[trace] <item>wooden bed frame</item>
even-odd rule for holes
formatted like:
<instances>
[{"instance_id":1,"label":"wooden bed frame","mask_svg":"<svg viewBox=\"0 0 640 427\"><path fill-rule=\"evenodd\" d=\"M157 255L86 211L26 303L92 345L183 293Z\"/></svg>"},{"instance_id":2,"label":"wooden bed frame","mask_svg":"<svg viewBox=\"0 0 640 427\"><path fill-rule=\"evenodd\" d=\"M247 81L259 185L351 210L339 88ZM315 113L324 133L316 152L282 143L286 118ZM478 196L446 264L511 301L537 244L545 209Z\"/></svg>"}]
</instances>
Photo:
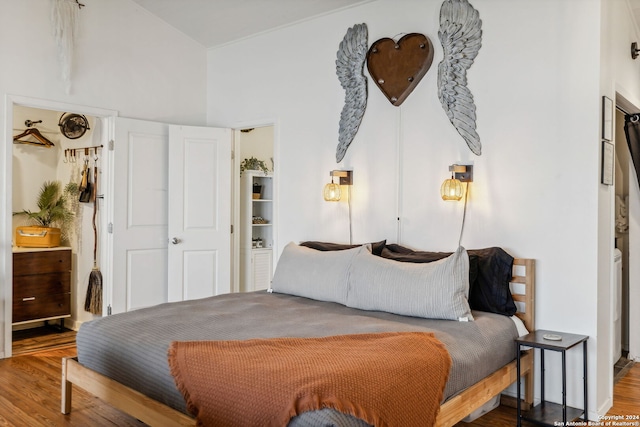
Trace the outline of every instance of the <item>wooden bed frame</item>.
<instances>
[{"instance_id":1,"label":"wooden bed frame","mask_svg":"<svg viewBox=\"0 0 640 427\"><path fill-rule=\"evenodd\" d=\"M69 414L71 410L72 392L72 385L76 385L118 409L153 427L170 426L196 426L196 420L186 415L154 400L103 375L97 373L79 364L76 358L62 358L62 379L61 410L63 414ZM516 362L515 360L502 368L448 400L442 404L435 425L439 427L448 427L452 426L486 403L516 381ZM535 259L515 259L512 283L512 292L514 299L519 307L519 312L515 314L520 317L529 331L534 331L534 306ZM530 349L521 358L521 374L525 379L524 402L525 411L533 402L533 353ZM524 268L524 274L517 273ZM520 310L524 304L524 311Z\"/></svg>"}]
</instances>

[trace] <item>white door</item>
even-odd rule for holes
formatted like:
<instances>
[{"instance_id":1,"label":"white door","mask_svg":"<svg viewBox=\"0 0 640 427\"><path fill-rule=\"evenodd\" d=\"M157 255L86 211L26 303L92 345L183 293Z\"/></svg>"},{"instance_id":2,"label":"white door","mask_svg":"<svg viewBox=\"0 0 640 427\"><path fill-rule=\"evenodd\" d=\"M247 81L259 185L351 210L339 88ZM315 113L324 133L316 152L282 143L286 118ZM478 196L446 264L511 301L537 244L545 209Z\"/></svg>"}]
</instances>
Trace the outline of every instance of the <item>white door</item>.
<instances>
[{"instance_id":1,"label":"white door","mask_svg":"<svg viewBox=\"0 0 640 427\"><path fill-rule=\"evenodd\" d=\"M111 243L112 261L112 276L107 285L111 290L111 298L106 294L106 303L111 303L111 313L124 312L161 303L168 301L167 279L168 177L168 124L121 118L115 118L114 138L111 173L113 185L110 198L113 208Z\"/></svg>"},{"instance_id":2,"label":"white door","mask_svg":"<svg viewBox=\"0 0 640 427\"><path fill-rule=\"evenodd\" d=\"M169 136L169 192L171 202L169 206L169 242L168 301L176 301L199 298L230 292L231 202L231 155L232 135L230 129L170 126Z\"/></svg>"},{"instance_id":3,"label":"white door","mask_svg":"<svg viewBox=\"0 0 640 427\"><path fill-rule=\"evenodd\" d=\"M230 269L229 259L230 201L230 130L171 126L161 123L122 118L114 118L114 144L111 169L112 183L110 200L113 207L110 221L113 225L109 244L113 274L107 280L106 304L111 305L111 313L123 312L166 302L194 298L228 292ZM170 144L170 134L182 135L179 144ZM216 237L214 230L226 230L225 236ZM178 244L169 244L169 237L176 237ZM219 166L223 169L215 172L210 168ZM219 132L227 135L225 144Z\"/></svg>"}]
</instances>

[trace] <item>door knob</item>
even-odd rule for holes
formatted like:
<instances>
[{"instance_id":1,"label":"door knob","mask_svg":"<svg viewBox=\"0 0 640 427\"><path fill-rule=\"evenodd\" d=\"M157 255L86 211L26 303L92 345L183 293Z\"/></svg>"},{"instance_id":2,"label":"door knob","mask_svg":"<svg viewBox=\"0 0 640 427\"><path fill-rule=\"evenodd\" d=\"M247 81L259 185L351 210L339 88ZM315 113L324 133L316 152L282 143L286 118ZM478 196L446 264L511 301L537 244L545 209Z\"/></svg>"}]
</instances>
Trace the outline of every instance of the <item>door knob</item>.
<instances>
[{"instance_id":1,"label":"door knob","mask_svg":"<svg viewBox=\"0 0 640 427\"><path fill-rule=\"evenodd\" d=\"M176 244L180 243L180 239L176 238L178 237L173 237L170 241L171 243L175 245Z\"/></svg>"}]
</instances>

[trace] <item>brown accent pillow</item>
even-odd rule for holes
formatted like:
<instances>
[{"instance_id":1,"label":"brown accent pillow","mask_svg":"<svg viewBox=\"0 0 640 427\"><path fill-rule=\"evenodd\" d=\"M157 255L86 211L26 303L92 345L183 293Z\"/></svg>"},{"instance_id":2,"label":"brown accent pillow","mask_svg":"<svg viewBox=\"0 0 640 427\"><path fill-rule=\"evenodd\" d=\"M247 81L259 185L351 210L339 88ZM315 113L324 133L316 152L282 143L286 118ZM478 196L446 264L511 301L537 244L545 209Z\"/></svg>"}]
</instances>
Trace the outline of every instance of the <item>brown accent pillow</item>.
<instances>
[{"instance_id":1,"label":"brown accent pillow","mask_svg":"<svg viewBox=\"0 0 640 427\"><path fill-rule=\"evenodd\" d=\"M357 244L353 245L349 244L341 244L328 242L312 241L307 241L299 243L299 245L322 251L337 251L341 250L350 249L364 245L365 244ZM382 241L370 243L372 248L372 254L380 256L384 248L385 248L386 240L382 240Z\"/></svg>"}]
</instances>

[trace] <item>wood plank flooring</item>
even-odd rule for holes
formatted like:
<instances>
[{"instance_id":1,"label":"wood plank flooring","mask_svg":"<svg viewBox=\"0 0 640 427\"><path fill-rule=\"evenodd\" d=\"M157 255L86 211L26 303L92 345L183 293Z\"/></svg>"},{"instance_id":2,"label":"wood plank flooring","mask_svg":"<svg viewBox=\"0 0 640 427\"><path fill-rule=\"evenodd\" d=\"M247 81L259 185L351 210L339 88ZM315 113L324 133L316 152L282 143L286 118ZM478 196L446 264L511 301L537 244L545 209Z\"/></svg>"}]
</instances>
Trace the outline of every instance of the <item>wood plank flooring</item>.
<instances>
[{"instance_id":1,"label":"wood plank flooring","mask_svg":"<svg viewBox=\"0 0 640 427\"><path fill-rule=\"evenodd\" d=\"M49 338L57 341L59 348L45 349L40 348L47 339L31 341L23 354L9 359L0 360L0 426L90 426L94 427L111 426L141 427L145 424L111 407L100 400L75 387L73 391L72 413L68 415L60 414L61 364L62 357L76 356L75 346L68 343L68 336L53 336ZM614 407L609 411L608 415L640 415L640 364L635 364L624 378L614 386ZM458 423L455 427L510 427L515 425L516 417L516 409L501 406L472 423ZM523 423L524 427L531 427L535 424Z\"/></svg>"},{"instance_id":2,"label":"wood plank flooring","mask_svg":"<svg viewBox=\"0 0 640 427\"><path fill-rule=\"evenodd\" d=\"M12 351L14 356L36 353L45 350L75 348L75 342L76 332L68 329L60 330L51 327L46 326L35 328L22 330L13 332L13 344Z\"/></svg>"},{"instance_id":3,"label":"wood plank flooring","mask_svg":"<svg viewBox=\"0 0 640 427\"><path fill-rule=\"evenodd\" d=\"M629 370L627 374L614 386L614 406L608 413L608 415L640 415L640 363L635 363Z\"/></svg>"},{"instance_id":4,"label":"wood plank flooring","mask_svg":"<svg viewBox=\"0 0 640 427\"><path fill-rule=\"evenodd\" d=\"M74 387L72 413L68 415L61 414L60 394L61 390L61 357L76 356L75 348L49 350L0 360L0 426L27 426L31 427L50 426L123 426L132 427L145 425L135 419L107 405L100 400Z\"/></svg>"}]
</instances>

